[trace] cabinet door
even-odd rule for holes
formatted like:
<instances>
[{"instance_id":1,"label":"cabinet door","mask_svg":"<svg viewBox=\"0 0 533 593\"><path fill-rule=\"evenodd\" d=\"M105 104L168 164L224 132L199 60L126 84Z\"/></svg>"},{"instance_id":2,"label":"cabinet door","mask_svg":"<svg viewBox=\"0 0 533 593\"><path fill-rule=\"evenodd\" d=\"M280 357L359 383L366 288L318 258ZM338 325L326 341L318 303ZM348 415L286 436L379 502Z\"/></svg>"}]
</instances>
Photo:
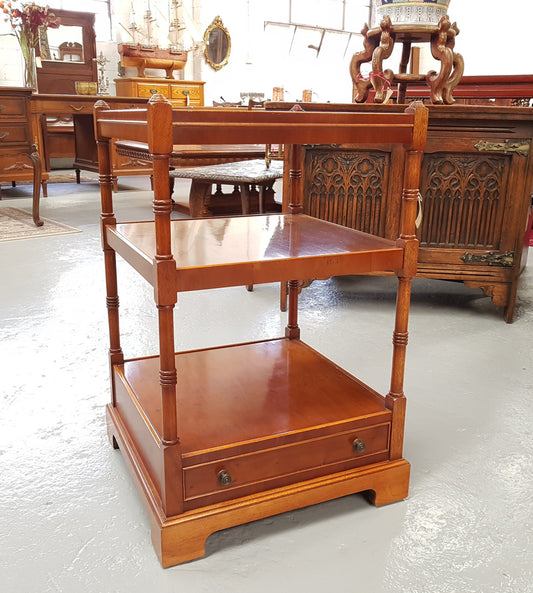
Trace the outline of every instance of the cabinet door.
<instances>
[{"instance_id":1,"label":"cabinet door","mask_svg":"<svg viewBox=\"0 0 533 593\"><path fill-rule=\"evenodd\" d=\"M419 261L423 264L442 263L457 266L466 273L489 266L495 271L499 268L513 268L514 258L521 258L517 252L517 233L520 222L524 190L523 185L529 159L529 145L522 150L506 149L505 144L458 137L443 151L444 143L435 138L429 140L423 160L421 181L422 215L418 236L420 243Z\"/></svg>"},{"instance_id":2,"label":"cabinet door","mask_svg":"<svg viewBox=\"0 0 533 593\"><path fill-rule=\"evenodd\" d=\"M371 148L363 151L349 145L341 147L321 146L307 147L305 154L305 165L304 212L315 217L383 237L396 238L398 231L399 208L401 196L395 194L391 183L401 171L403 164L403 154L395 151L389 146Z\"/></svg>"}]
</instances>

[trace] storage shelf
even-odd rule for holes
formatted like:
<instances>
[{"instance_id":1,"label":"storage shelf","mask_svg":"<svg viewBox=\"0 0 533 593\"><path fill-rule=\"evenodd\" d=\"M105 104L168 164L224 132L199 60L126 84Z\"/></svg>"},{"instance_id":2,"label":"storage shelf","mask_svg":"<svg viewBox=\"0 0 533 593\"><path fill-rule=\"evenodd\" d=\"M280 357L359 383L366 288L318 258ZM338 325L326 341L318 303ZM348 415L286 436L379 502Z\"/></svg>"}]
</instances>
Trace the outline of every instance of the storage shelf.
<instances>
[{"instance_id":1,"label":"storage shelf","mask_svg":"<svg viewBox=\"0 0 533 593\"><path fill-rule=\"evenodd\" d=\"M176 291L185 291L298 279L327 277L335 275L392 271L400 269L403 263L403 250L395 242L304 215L274 214L171 221L172 250L176 263ZM156 244L154 222L121 223L106 228L109 245L150 282L154 282L153 264Z\"/></svg>"},{"instance_id":2,"label":"storage shelf","mask_svg":"<svg viewBox=\"0 0 533 593\"><path fill-rule=\"evenodd\" d=\"M217 448L255 450L257 439L275 439L278 445L289 442L293 433L308 432L300 438L309 438L313 429L320 428L325 435L329 424L336 431L341 423L349 427L390 420L390 411L385 408L384 398L300 340L275 339L179 353L175 357L178 380L177 398L179 437L184 458L207 461L218 455ZM159 356L130 360L115 366L115 374L133 395L143 410L157 436L161 435L161 397L159 381Z\"/></svg>"},{"instance_id":3,"label":"storage shelf","mask_svg":"<svg viewBox=\"0 0 533 593\"><path fill-rule=\"evenodd\" d=\"M405 405L403 378L411 279L416 268L417 246L415 227L421 157L427 126L427 111L420 103L402 114L273 112L262 110L182 110L173 113L169 102L156 95L150 100L146 112L97 110L96 130L99 143L103 236L112 376L112 400L107 409L108 431L114 445L120 448L150 516L153 543L164 567L204 555L209 534L224 528L358 492L368 492L377 506L406 498L409 484L409 465L402 457ZM390 391L382 396L301 340L298 322L298 294L301 280L389 272L399 276L393 339ZM173 145L210 141L220 144L286 143L287 194L291 213L182 220L172 220L167 191ZM390 184L404 202L399 240L385 239L300 213L303 207L302 144L356 142L397 145L404 168L390 168ZM178 292L277 282L288 287L287 321L284 337L175 353L174 312ZM154 159L154 221L116 223L112 204L110 139L146 143ZM159 324L159 354L125 361L120 341L116 253L153 285Z\"/></svg>"}]
</instances>

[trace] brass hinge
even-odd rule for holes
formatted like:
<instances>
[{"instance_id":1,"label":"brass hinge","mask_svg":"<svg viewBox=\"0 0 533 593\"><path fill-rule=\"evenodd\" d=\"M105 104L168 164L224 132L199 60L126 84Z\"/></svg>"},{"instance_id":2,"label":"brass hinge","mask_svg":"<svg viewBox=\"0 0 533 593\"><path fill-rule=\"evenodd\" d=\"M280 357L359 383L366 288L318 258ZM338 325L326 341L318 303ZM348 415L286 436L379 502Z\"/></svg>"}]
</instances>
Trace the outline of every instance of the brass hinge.
<instances>
[{"instance_id":1,"label":"brass hinge","mask_svg":"<svg viewBox=\"0 0 533 593\"><path fill-rule=\"evenodd\" d=\"M466 252L461 258L462 261L466 263L485 263L491 266L512 267L514 263L514 252L506 252L501 254L497 254L493 252L490 252L486 255L474 254Z\"/></svg>"},{"instance_id":2,"label":"brass hinge","mask_svg":"<svg viewBox=\"0 0 533 593\"><path fill-rule=\"evenodd\" d=\"M530 151L530 139L521 139L519 140L506 140L502 142L496 142L480 141L474 145L477 150L481 152L497 151L505 154L512 153L516 153L522 156L527 156Z\"/></svg>"}]
</instances>

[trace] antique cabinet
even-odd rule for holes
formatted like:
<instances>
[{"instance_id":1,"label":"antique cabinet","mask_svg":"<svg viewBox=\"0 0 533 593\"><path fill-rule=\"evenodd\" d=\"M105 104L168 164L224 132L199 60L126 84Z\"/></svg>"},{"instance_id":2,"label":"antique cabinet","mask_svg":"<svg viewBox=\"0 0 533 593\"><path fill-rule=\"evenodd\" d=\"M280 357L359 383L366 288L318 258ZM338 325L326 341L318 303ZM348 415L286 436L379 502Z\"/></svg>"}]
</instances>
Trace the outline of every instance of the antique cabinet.
<instances>
[{"instance_id":1,"label":"antique cabinet","mask_svg":"<svg viewBox=\"0 0 533 593\"><path fill-rule=\"evenodd\" d=\"M533 162L531 148L533 140L533 109L526 107L479 106L456 105L450 106L430 105L427 143L422 164L421 190L417 233L420 243L417 276L465 282L469 286L478 287L491 297L494 304L502 307L507 323L513 320L519 277L527 259L527 229L533 181ZM305 186L304 211L314 216L389 238L397 236L400 195L391 188L391 181L401 168L401 157L388 144L376 144L372 147L353 145L305 146ZM302 109L367 109L375 113L399 111L404 107L393 105L356 105L332 106L301 103ZM267 108L279 108L282 104L272 103Z\"/></svg>"},{"instance_id":2,"label":"antique cabinet","mask_svg":"<svg viewBox=\"0 0 533 593\"><path fill-rule=\"evenodd\" d=\"M18 181L26 181L31 180L33 184L33 220L38 227L43 224L39 217L39 204L41 183L46 197L46 182L49 176L42 172L42 161L37 148L36 131L31 117L30 100L32 93L32 89L12 87L0 87L0 182L14 184Z\"/></svg>"},{"instance_id":3,"label":"antique cabinet","mask_svg":"<svg viewBox=\"0 0 533 593\"><path fill-rule=\"evenodd\" d=\"M102 204L102 228L107 294L112 400L107 409L109 434L114 445L120 448L150 517L153 544L164 567L202 557L207 536L217 530L356 492L368 491L377 506L407 497L410 465L402 456L405 404L403 385L411 281L416 271L417 245L415 226L421 158L426 136L427 110L418 102L402 113L319 113L208 109L174 110L162 96L154 95L145 110L115 111L102 102L95 108ZM381 395L301 340L298 319L299 278L386 272L399 277L389 393ZM283 143L290 149L290 200L285 213L197 219L171 220L169 165L174 144ZM302 143L352 143L385 142L402 157L389 186L402 200L398 237L391 240L311 217L302 212ZM289 282L289 308L284 336L274 339L258 336L256 341L175 353L174 310L180 292L265 283L277 281ZM154 221L118 222L113 212L111 139L148 143L154 170ZM132 359L123 354L120 336L117 255L154 288L154 310L159 322L159 353ZM243 289L242 299L251 296Z\"/></svg>"},{"instance_id":4,"label":"antique cabinet","mask_svg":"<svg viewBox=\"0 0 533 593\"><path fill-rule=\"evenodd\" d=\"M155 93L163 95L171 102L173 106L204 106L204 87L205 83L201 81L188 81L175 79L144 77L125 77L115 79L116 93L119 96L139 97L148 99Z\"/></svg>"}]
</instances>

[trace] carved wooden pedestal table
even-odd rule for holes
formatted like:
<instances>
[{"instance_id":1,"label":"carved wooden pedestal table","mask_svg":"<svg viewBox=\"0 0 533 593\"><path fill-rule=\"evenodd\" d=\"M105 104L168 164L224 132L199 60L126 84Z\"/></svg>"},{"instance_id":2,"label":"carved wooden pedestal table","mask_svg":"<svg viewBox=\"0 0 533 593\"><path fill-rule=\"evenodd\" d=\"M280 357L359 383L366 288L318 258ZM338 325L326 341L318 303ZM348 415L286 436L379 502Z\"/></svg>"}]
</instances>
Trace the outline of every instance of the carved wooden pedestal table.
<instances>
[{"instance_id":1,"label":"carved wooden pedestal table","mask_svg":"<svg viewBox=\"0 0 533 593\"><path fill-rule=\"evenodd\" d=\"M235 214L235 201L238 201L243 215L253 212L280 211L274 199L273 183L283 176L283 164L278 162L267 168L264 159L224 163L210 166L176 169L169 174L174 178L192 179L189 200L191 217L204 217L213 215L213 208L225 209L229 213ZM228 195L222 193L220 186L226 184L235 186L233 194ZM254 187L257 187L257 200L252 200L255 196ZM217 188L214 195L211 191L214 184Z\"/></svg>"},{"instance_id":2,"label":"carved wooden pedestal table","mask_svg":"<svg viewBox=\"0 0 533 593\"><path fill-rule=\"evenodd\" d=\"M354 54L349 68L354 84L354 102L360 103L366 101L372 86L375 92L374 103L384 103L387 97L387 91L394 83L398 83L397 103L404 103L407 86L410 82L426 81L430 88L431 101L435 104L451 104L455 102L452 95L462 76L464 68L463 56L454 52L455 38L459 31L456 23L451 24L448 16L442 17L438 25L392 24L389 16L384 16L379 28L370 30L366 24L362 32L364 39L364 51ZM412 43L422 43L430 42L432 56L441 63L441 72L431 71L426 74L408 74L407 69ZM383 70L383 61L390 57L396 42L401 42L403 47L398 74L389 69ZM361 75L360 65L372 61L372 70L368 79Z\"/></svg>"}]
</instances>

